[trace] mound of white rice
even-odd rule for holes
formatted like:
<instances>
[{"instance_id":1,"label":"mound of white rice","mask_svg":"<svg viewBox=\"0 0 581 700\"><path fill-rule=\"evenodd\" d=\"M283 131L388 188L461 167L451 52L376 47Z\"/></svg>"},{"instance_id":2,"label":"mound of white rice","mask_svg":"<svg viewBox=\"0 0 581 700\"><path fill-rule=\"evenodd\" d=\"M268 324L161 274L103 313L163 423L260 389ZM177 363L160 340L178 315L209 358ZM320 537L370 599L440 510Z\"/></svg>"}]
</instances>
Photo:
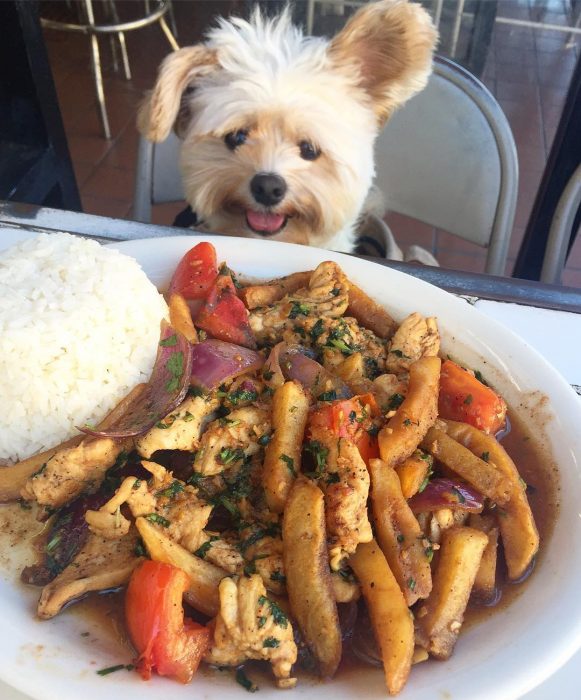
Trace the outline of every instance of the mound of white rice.
<instances>
[{"instance_id":1,"label":"mound of white rice","mask_svg":"<svg viewBox=\"0 0 581 700\"><path fill-rule=\"evenodd\" d=\"M94 242L62 233L40 235L0 254L0 459L16 461L58 444L77 433L75 426L98 423L110 409L138 383L149 379L156 355L160 321L167 313L166 303L134 259Z\"/></svg>"}]
</instances>

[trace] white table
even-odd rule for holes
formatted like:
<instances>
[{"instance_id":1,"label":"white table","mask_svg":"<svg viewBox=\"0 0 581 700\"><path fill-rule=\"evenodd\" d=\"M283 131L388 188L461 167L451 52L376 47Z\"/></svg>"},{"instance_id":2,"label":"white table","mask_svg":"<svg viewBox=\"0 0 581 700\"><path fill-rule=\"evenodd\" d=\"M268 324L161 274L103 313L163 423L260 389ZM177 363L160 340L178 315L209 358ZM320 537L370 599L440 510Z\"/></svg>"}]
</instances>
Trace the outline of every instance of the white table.
<instances>
[{"instance_id":1,"label":"white table","mask_svg":"<svg viewBox=\"0 0 581 700\"><path fill-rule=\"evenodd\" d=\"M542 354L557 368L569 383L577 387L579 393L581 385L581 363L579 359L579 345L581 341L581 314L526 306L509 303L481 299L475 302L476 308L508 326ZM564 667L541 685L526 695L520 700L579 700L581 693L579 689L579 673L581 669L581 651L579 651ZM19 230L8 231L4 229L0 245L0 249L5 246L34 234ZM0 682L0 700L30 700L30 698Z\"/></svg>"}]
</instances>

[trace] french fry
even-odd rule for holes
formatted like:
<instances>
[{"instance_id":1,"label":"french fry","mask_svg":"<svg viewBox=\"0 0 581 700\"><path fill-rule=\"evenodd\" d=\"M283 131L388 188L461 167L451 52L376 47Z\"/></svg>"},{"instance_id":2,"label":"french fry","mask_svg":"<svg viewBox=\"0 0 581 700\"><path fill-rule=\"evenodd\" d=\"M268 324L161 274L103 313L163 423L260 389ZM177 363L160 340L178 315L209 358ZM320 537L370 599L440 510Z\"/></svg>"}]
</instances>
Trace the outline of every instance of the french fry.
<instances>
[{"instance_id":1,"label":"french fry","mask_svg":"<svg viewBox=\"0 0 581 700\"><path fill-rule=\"evenodd\" d=\"M323 492L312 482L300 476L293 485L284 511L282 532L283 538L283 555L288 595L293 613L307 643L318 663L321 676L332 677L336 671L341 658L342 641L337 609L329 568L326 539Z\"/></svg>"},{"instance_id":2,"label":"french fry","mask_svg":"<svg viewBox=\"0 0 581 700\"><path fill-rule=\"evenodd\" d=\"M170 323L173 328L187 339L192 344L198 343L198 335L192 320L191 314L187 302L184 297L177 293L173 293L170 297L168 307L169 307Z\"/></svg>"},{"instance_id":3,"label":"french fry","mask_svg":"<svg viewBox=\"0 0 581 700\"><path fill-rule=\"evenodd\" d=\"M431 427L420 445L446 467L463 478L481 493L499 504L506 503L510 495L510 483L503 473L494 466L477 456L442 430Z\"/></svg>"},{"instance_id":4,"label":"french fry","mask_svg":"<svg viewBox=\"0 0 581 700\"><path fill-rule=\"evenodd\" d=\"M397 474L400 480L402 493L405 499L409 499L416 494L431 471L433 466L433 458L429 455L420 451L416 451L402 463L395 468Z\"/></svg>"},{"instance_id":5,"label":"french fry","mask_svg":"<svg viewBox=\"0 0 581 700\"><path fill-rule=\"evenodd\" d=\"M137 517L136 525L150 556L154 560L173 565L181 569L189 576L190 585L184 596L187 602L195 609L211 617L215 616L220 608L218 587L221 580L228 574L218 567L194 555L163 533L160 528L142 517Z\"/></svg>"},{"instance_id":6,"label":"french fry","mask_svg":"<svg viewBox=\"0 0 581 700\"><path fill-rule=\"evenodd\" d=\"M494 600L496 593L497 550L499 530L495 525L495 519L490 516L483 516L476 514L471 514L469 521L469 526L485 533L488 538L488 543L484 551L480 565L473 585L472 595L482 601L489 602Z\"/></svg>"},{"instance_id":7,"label":"french fry","mask_svg":"<svg viewBox=\"0 0 581 700\"><path fill-rule=\"evenodd\" d=\"M348 603L359 599L361 593L360 588L357 582L345 580L336 571L331 574L331 581L335 599L337 603Z\"/></svg>"},{"instance_id":8,"label":"french fry","mask_svg":"<svg viewBox=\"0 0 581 700\"><path fill-rule=\"evenodd\" d=\"M269 508L278 514L283 511L292 485L301 468L301 449L309 408L309 400L303 388L296 382L288 381L276 390L273 397L272 422L274 433L266 448L262 477L266 500Z\"/></svg>"},{"instance_id":9,"label":"french fry","mask_svg":"<svg viewBox=\"0 0 581 700\"><path fill-rule=\"evenodd\" d=\"M418 629L417 637L420 644L426 648L433 657L446 660L451 655L462 625L466 608L483 553L488 543L488 538L485 533L468 527L455 527L443 532L442 539L432 592L422 608L416 614Z\"/></svg>"},{"instance_id":10,"label":"french fry","mask_svg":"<svg viewBox=\"0 0 581 700\"><path fill-rule=\"evenodd\" d=\"M470 425L446 420L446 432L477 456L487 455L488 462L509 480L509 499L498 511L498 524L503 544L504 554L507 565L509 578L516 581L525 574L539 548L539 536L523 483L514 462L494 437L485 434Z\"/></svg>"},{"instance_id":11,"label":"french fry","mask_svg":"<svg viewBox=\"0 0 581 700\"><path fill-rule=\"evenodd\" d=\"M395 321L385 309L365 293L362 289L350 282L348 298L349 302L346 315L355 318L360 324L374 332L378 336L385 339L389 339L393 334L397 325Z\"/></svg>"},{"instance_id":12,"label":"french fry","mask_svg":"<svg viewBox=\"0 0 581 700\"><path fill-rule=\"evenodd\" d=\"M441 360L437 357L424 357L411 365L408 392L406 397L386 426L381 429L378 436L381 459L393 468L412 455L418 445L437 418L438 391Z\"/></svg>"},{"instance_id":13,"label":"french fry","mask_svg":"<svg viewBox=\"0 0 581 700\"><path fill-rule=\"evenodd\" d=\"M306 271L304 272L298 272L266 283L262 285L253 285L241 288L238 293L248 309L252 309L272 304L287 295L295 292L299 289L308 286L313 271Z\"/></svg>"},{"instance_id":14,"label":"french fry","mask_svg":"<svg viewBox=\"0 0 581 700\"><path fill-rule=\"evenodd\" d=\"M378 459L371 459L369 465L371 477L371 499L373 516L378 542L409 606L416 602L419 598L427 598L432 588L432 581L430 565L425 549L422 532L416 519L402 493L400 482L396 472L387 464Z\"/></svg>"},{"instance_id":15,"label":"french fry","mask_svg":"<svg viewBox=\"0 0 581 700\"><path fill-rule=\"evenodd\" d=\"M359 580L364 598L367 604L376 640L379 647L383 663L387 688L390 695L395 695L403 688L409 676L414 652L414 625L412 617L400 588L378 544L374 540L368 543L360 544L355 553L350 558L349 562Z\"/></svg>"},{"instance_id":16,"label":"french fry","mask_svg":"<svg viewBox=\"0 0 581 700\"><path fill-rule=\"evenodd\" d=\"M96 439L83 434L79 434L56 446L21 461L14 465L0 468L0 503L4 503L21 498L21 492L29 478L36 472L51 458L59 451L77 446L84 440L88 442ZM138 384L128 395L123 398L97 426L98 430L105 430L117 420L119 416L123 415L130 405L141 393L145 389L146 384Z\"/></svg>"}]
</instances>

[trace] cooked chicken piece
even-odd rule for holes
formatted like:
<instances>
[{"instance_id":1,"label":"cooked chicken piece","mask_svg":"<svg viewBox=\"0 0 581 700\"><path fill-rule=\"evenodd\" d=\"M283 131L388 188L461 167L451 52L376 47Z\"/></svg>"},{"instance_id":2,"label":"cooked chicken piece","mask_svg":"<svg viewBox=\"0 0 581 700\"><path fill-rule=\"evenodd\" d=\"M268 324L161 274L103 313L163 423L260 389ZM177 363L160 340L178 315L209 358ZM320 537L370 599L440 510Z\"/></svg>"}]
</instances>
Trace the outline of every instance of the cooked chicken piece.
<instances>
[{"instance_id":1,"label":"cooked chicken piece","mask_svg":"<svg viewBox=\"0 0 581 700\"><path fill-rule=\"evenodd\" d=\"M271 431L269 412L252 406L233 410L226 418L221 418L211 423L203 435L194 462L194 470L206 476L216 475L236 465L255 454L261 449L258 439Z\"/></svg>"},{"instance_id":2,"label":"cooked chicken piece","mask_svg":"<svg viewBox=\"0 0 581 700\"><path fill-rule=\"evenodd\" d=\"M126 502L134 517L143 517L165 528L170 538L190 551L195 551L204 541L202 532L208 521L213 507L197 497L197 489L172 477L171 473L161 466L151 462L143 461L143 466L153 473L153 479L148 482L131 477L125 479L113 497L97 511L87 511L85 518L91 530L102 537L111 538L121 537L129 526L129 521L122 516L119 508Z\"/></svg>"},{"instance_id":3,"label":"cooked chicken piece","mask_svg":"<svg viewBox=\"0 0 581 700\"><path fill-rule=\"evenodd\" d=\"M203 531L200 537L201 544L194 553L204 559L228 572L230 574L242 574L244 569L245 561L235 544L230 542L224 538L223 534Z\"/></svg>"},{"instance_id":4,"label":"cooked chicken piece","mask_svg":"<svg viewBox=\"0 0 581 700\"><path fill-rule=\"evenodd\" d=\"M279 301L268 306L251 311L249 315L250 326L259 343L270 343L281 342L284 330L292 330L296 323L296 319L304 320L304 317L313 317L338 318L344 314L348 305L348 296L349 284L341 269L336 263L327 261L320 264L312 274L308 288L303 288L284 297Z\"/></svg>"},{"instance_id":5,"label":"cooked chicken piece","mask_svg":"<svg viewBox=\"0 0 581 700\"><path fill-rule=\"evenodd\" d=\"M392 337L386 364L387 371L398 375L409 370L410 365L422 357L435 356L439 353L440 341L436 318L431 317L425 318L415 311L405 319Z\"/></svg>"},{"instance_id":6,"label":"cooked chicken piece","mask_svg":"<svg viewBox=\"0 0 581 700\"><path fill-rule=\"evenodd\" d=\"M382 374L373 381L370 390L373 394L378 404L383 411L388 413L397 409L407 394L409 377L406 374L399 377L394 374Z\"/></svg>"},{"instance_id":7,"label":"cooked chicken piece","mask_svg":"<svg viewBox=\"0 0 581 700\"><path fill-rule=\"evenodd\" d=\"M22 497L27 500L35 500L41 505L56 509L60 508L83 492L97 488L103 479L107 470L112 466L126 445L123 441L116 441L108 438L86 439L77 446L60 450L44 464L38 472L29 478L21 493Z\"/></svg>"},{"instance_id":8,"label":"cooked chicken piece","mask_svg":"<svg viewBox=\"0 0 581 700\"><path fill-rule=\"evenodd\" d=\"M369 542L372 538L372 531L367 512L367 502L370 485L369 472L356 446L349 440L335 437L330 430L319 429L314 432L309 446L320 471L319 486L324 490L326 522L331 570L335 571L340 568L346 556L353 553L360 542Z\"/></svg>"},{"instance_id":9,"label":"cooked chicken piece","mask_svg":"<svg viewBox=\"0 0 581 700\"><path fill-rule=\"evenodd\" d=\"M267 589L276 594L284 594L286 590L286 581L284 573L283 553L283 544L278 523L263 525L258 522L241 531L241 540L239 546L249 567L255 570L261 577Z\"/></svg>"},{"instance_id":10,"label":"cooked chicken piece","mask_svg":"<svg viewBox=\"0 0 581 700\"><path fill-rule=\"evenodd\" d=\"M372 379L384 371L386 359L386 343L371 331L361 327L355 319L347 317L331 321L323 334L317 336L315 347L323 347L323 365L331 371L356 351L362 354L366 377Z\"/></svg>"},{"instance_id":11,"label":"cooked chicken piece","mask_svg":"<svg viewBox=\"0 0 581 700\"><path fill-rule=\"evenodd\" d=\"M124 585L129 579L132 572L142 559L135 554L137 538L133 535L117 540L109 540L90 534L86 543L74 559L53 581L43 588L38 605L37 614L41 619L48 619L57 615L66 604L90 592L108 590Z\"/></svg>"},{"instance_id":12,"label":"cooked chicken piece","mask_svg":"<svg viewBox=\"0 0 581 700\"><path fill-rule=\"evenodd\" d=\"M212 646L204 658L207 663L223 666L237 666L249 659L265 660L270 662L279 687L293 687L296 683L296 679L290 677L291 669L297 658L297 648L293 638L293 630L290 622L278 605L267 598L265 588L261 578L257 574L235 580L226 577L219 584L220 604L220 612L212 623L214 630Z\"/></svg>"},{"instance_id":13,"label":"cooked chicken piece","mask_svg":"<svg viewBox=\"0 0 581 700\"><path fill-rule=\"evenodd\" d=\"M188 397L174 412L167 416L142 436L135 440L135 446L142 457L149 459L156 450L177 450L192 451L197 448L204 425L220 404L219 399L213 393L206 396Z\"/></svg>"}]
</instances>

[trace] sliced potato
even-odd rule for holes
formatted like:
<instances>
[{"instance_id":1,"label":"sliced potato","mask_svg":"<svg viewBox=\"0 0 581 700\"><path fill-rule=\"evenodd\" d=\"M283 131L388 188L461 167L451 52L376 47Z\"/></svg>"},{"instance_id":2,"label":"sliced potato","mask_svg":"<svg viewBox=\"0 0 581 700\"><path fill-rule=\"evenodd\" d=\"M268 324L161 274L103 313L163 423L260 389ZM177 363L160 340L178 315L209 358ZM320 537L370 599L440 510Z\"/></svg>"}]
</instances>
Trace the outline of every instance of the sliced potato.
<instances>
[{"instance_id":1,"label":"sliced potato","mask_svg":"<svg viewBox=\"0 0 581 700\"><path fill-rule=\"evenodd\" d=\"M401 488L404 498L408 499L417 493L431 471L433 466L433 458L429 455L421 451L417 450L402 463L395 468L401 484Z\"/></svg>"},{"instance_id":2,"label":"sliced potato","mask_svg":"<svg viewBox=\"0 0 581 700\"><path fill-rule=\"evenodd\" d=\"M402 493L400 482L396 472L387 464L378 459L371 459L369 466L371 477L371 496L373 516L378 542L397 581L408 605L412 605L420 598L427 598L432 588L432 581L430 565L419 524Z\"/></svg>"},{"instance_id":3,"label":"sliced potato","mask_svg":"<svg viewBox=\"0 0 581 700\"><path fill-rule=\"evenodd\" d=\"M396 694L404 687L410 672L414 650L414 625L412 617L400 588L378 544L374 540L368 543L360 544L355 553L350 558L349 562L359 580L364 598L367 604L376 640L381 653L388 692L392 695Z\"/></svg>"},{"instance_id":4,"label":"sliced potato","mask_svg":"<svg viewBox=\"0 0 581 700\"><path fill-rule=\"evenodd\" d=\"M169 307L170 323L173 328L180 334L184 336L192 345L198 343L198 335L192 320L191 314L187 302L183 296L177 293L173 293L170 297L168 307Z\"/></svg>"},{"instance_id":5,"label":"sliced potato","mask_svg":"<svg viewBox=\"0 0 581 700\"><path fill-rule=\"evenodd\" d=\"M336 671L341 658L342 641L337 609L330 573L326 542L324 499L322 491L311 481L301 477L292 486L283 517L283 554L288 594L293 614L311 651L318 662L321 676L332 677Z\"/></svg>"},{"instance_id":6,"label":"sliced potato","mask_svg":"<svg viewBox=\"0 0 581 700\"><path fill-rule=\"evenodd\" d=\"M418 642L437 658L446 660L451 655L462 625L466 608L483 553L488 543L488 538L485 533L468 527L456 527L443 532L432 592L422 609L417 612L416 617L418 625Z\"/></svg>"},{"instance_id":7,"label":"sliced potato","mask_svg":"<svg viewBox=\"0 0 581 700\"><path fill-rule=\"evenodd\" d=\"M210 563L194 555L170 538L157 526L142 517L138 517L136 521L136 525L150 556L154 560L173 565L181 569L189 576L190 585L184 596L188 603L197 610L213 618L218 612L220 608L218 587L221 579L229 575L225 571Z\"/></svg>"},{"instance_id":8,"label":"sliced potato","mask_svg":"<svg viewBox=\"0 0 581 700\"><path fill-rule=\"evenodd\" d=\"M54 447L23 460L12 466L0 467L0 504L19 499L28 479L59 451L78 446L84 439L88 442L97 439L83 434L79 434ZM133 401L137 399L145 388L146 384L139 384L123 398L96 427L101 430L105 430L117 421L119 417L125 413Z\"/></svg>"},{"instance_id":9,"label":"sliced potato","mask_svg":"<svg viewBox=\"0 0 581 700\"><path fill-rule=\"evenodd\" d=\"M510 493L510 483L503 473L493 465L478 457L442 430L431 428L427 433L421 444L422 448L426 450L446 467L460 476L482 494L499 504L507 503Z\"/></svg>"},{"instance_id":10,"label":"sliced potato","mask_svg":"<svg viewBox=\"0 0 581 700\"><path fill-rule=\"evenodd\" d=\"M393 334L397 325L395 321L385 309L371 298L369 295L357 286L350 282L348 298L349 302L346 315L355 318L360 324L374 332L378 336L385 339L389 339Z\"/></svg>"},{"instance_id":11,"label":"sliced potato","mask_svg":"<svg viewBox=\"0 0 581 700\"><path fill-rule=\"evenodd\" d=\"M525 574L539 548L539 535L523 484L515 464L503 448L494 437L486 435L477 429L467 424L450 421L445 421L447 433L477 456L486 455L488 462L509 480L509 499L498 511L498 521L509 578L516 581Z\"/></svg>"},{"instance_id":12,"label":"sliced potato","mask_svg":"<svg viewBox=\"0 0 581 700\"><path fill-rule=\"evenodd\" d=\"M252 309L272 304L280 300L288 294L291 294L304 287L308 287L312 271L301 272L293 273L287 276L274 280L262 285L253 285L244 287L237 292L249 310Z\"/></svg>"},{"instance_id":13,"label":"sliced potato","mask_svg":"<svg viewBox=\"0 0 581 700\"><path fill-rule=\"evenodd\" d=\"M437 417L438 396L441 361L439 357L425 357L418 360L410 366L408 394L386 426L381 429L378 436L381 459L393 468L412 455L430 427L434 424Z\"/></svg>"},{"instance_id":14,"label":"sliced potato","mask_svg":"<svg viewBox=\"0 0 581 700\"><path fill-rule=\"evenodd\" d=\"M499 529L496 526L494 517L488 516L483 516L476 514L471 514L469 521L469 526L485 533L488 538L488 543L484 551L480 565L473 585L472 595L482 601L487 602L493 601L496 595L497 548L498 544Z\"/></svg>"},{"instance_id":15,"label":"sliced potato","mask_svg":"<svg viewBox=\"0 0 581 700\"><path fill-rule=\"evenodd\" d=\"M301 468L301 450L309 407L309 400L303 388L295 381L288 381L276 390L273 397L272 422L274 433L266 448L262 477L266 500L269 508L274 512L282 513L293 483Z\"/></svg>"}]
</instances>

